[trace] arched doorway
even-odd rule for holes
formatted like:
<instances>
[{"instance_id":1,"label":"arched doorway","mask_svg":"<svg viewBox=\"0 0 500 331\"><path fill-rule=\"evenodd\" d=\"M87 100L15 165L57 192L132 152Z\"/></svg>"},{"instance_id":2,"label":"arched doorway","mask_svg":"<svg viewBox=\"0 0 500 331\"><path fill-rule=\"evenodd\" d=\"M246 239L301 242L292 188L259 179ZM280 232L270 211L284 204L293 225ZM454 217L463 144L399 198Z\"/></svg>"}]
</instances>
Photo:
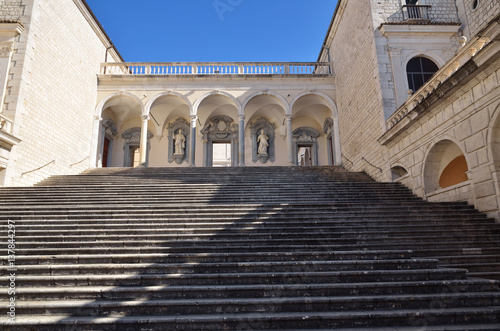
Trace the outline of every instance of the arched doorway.
<instances>
[{"instance_id":1,"label":"arched doorway","mask_svg":"<svg viewBox=\"0 0 500 331\"><path fill-rule=\"evenodd\" d=\"M203 136L204 148L204 166L208 167L215 166L234 166L238 165L238 127L230 116L222 115L211 117L201 132Z\"/></svg>"},{"instance_id":2,"label":"arched doorway","mask_svg":"<svg viewBox=\"0 0 500 331\"><path fill-rule=\"evenodd\" d=\"M298 166L300 158L298 153L303 156L309 156L311 165L341 165L341 159L340 145L339 141L337 122L336 123L337 113L336 108L333 102L328 96L318 92L305 92L294 99L291 105L291 110L293 118L292 126L293 128L293 153L294 163ZM311 139L314 143L303 141L306 139ZM304 159L304 164L308 164L308 160Z\"/></svg>"},{"instance_id":3,"label":"arched doorway","mask_svg":"<svg viewBox=\"0 0 500 331\"><path fill-rule=\"evenodd\" d=\"M317 142L320 135L315 129L306 127L301 127L293 131L294 149L294 164L301 166L319 166L318 155L318 144Z\"/></svg>"},{"instance_id":4,"label":"arched doorway","mask_svg":"<svg viewBox=\"0 0 500 331\"><path fill-rule=\"evenodd\" d=\"M195 104L194 109L201 123L205 123L202 130L200 132L202 136L203 146L203 166L209 167L216 166L237 166L239 163L239 126L235 119L238 118L240 106L239 101L231 95L227 93L218 91L210 93L198 100Z\"/></svg>"}]
</instances>

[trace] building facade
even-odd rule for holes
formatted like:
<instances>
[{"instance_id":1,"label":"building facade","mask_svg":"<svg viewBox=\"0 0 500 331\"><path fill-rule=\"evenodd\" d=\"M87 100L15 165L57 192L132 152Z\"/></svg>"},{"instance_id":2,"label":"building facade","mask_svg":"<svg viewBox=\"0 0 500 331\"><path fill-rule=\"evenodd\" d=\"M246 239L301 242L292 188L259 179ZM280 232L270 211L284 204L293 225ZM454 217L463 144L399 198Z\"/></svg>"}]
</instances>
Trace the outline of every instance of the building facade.
<instances>
[{"instance_id":1,"label":"building facade","mask_svg":"<svg viewBox=\"0 0 500 331\"><path fill-rule=\"evenodd\" d=\"M2 93L0 168L3 185L30 185L55 174L75 174L92 167L284 166L341 165L352 171L364 171L376 180L401 182L420 196L432 201L466 201L498 219L500 202L500 3L495 0L339 0L316 63L125 63L83 0L60 0L56 7L47 0L5 0L0 6L1 23L0 86Z\"/></svg>"}]
</instances>

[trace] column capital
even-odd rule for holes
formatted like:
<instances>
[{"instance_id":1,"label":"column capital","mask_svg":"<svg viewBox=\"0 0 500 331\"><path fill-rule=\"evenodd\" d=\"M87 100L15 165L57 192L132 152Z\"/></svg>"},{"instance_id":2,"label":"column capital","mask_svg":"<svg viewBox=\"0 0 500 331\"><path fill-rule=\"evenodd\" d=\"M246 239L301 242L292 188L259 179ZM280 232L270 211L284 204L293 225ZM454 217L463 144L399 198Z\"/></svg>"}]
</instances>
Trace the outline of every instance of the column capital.
<instances>
[{"instance_id":1,"label":"column capital","mask_svg":"<svg viewBox=\"0 0 500 331\"><path fill-rule=\"evenodd\" d=\"M95 116L94 117L94 121L101 121L102 119L102 117L98 115L97 115Z\"/></svg>"},{"instance_id":2,"label":"column capital","mask_svg":"<svg viewBox=\"0 0 500 331\"><path fill-rule=\"evenodd\" d=\"M9 57L11 56L13 52L14 42L0 42L0 57Z\"/></svg>"},{"instance_id":3,"label":"column capital","mask_svg":"<svg viewBox=\"0 0 500 331\"><path fill-rule=\"evenodd\" d=\"M240 121L244 121L246 117L244 116L246 115L238 115L239 122Z\"/></svg>"},{"instance_id":4,"label":"column capital","mask_svg":"<svg viewBox=\"0 0 500 331\"><path fill-rule=\"evenodd\" d=\"M145 121L150 119L150 116L148 115L141 115L142 120Z\"/></svg>"},{"instance_id":5,"label":"column capital","mask_svg":"<svg viewBox=\"0 0 500 331\"><path fill-rule=\"evenodd\" d=\"M288 120L292 120L292 115L285 115L285 119Z\"/></svg>"},{"instance_id":6,"label":"column capital","mask_svg":"<svg viewBox=\"0 0 500 331\"><path fill-rule=\"evenodd\" d=\"M193 122L193 120L196 121L198 117L197 115L190 115L190 118Z\"/></svg>"}]
</instances>

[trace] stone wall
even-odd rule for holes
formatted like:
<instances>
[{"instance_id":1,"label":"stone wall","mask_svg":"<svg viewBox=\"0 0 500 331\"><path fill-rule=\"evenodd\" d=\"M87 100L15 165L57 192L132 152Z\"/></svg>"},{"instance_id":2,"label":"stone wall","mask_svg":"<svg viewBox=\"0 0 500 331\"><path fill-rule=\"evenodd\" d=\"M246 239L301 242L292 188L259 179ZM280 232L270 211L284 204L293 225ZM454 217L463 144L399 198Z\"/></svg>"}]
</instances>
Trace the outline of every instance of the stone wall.
<instances>
[{"instance_id":1,"label":"stone wall","mask_svg":"<svg viewBox=\"0 0 500 331\"><path fill-rule=\"evenodd\" d=\"M376 45L370 4L370 0L360 0L358 1L342 1L341 6L335 19L333 42L331 46L333 58L335 64L337 105L339 116L340 138L342 149L344 166L348 169L356 171L365 171L372 177L380 180L384 179L382 170L376 167L383 168L386 162L382 148L377 140L385 129L382 125L383 121L383 105L376 51Z\"/></svg>"},{"instance_id":2,"label":"stone wall","mask_svg":"<svg viewBox=\"0 0 500 331\"><path fill-rule=\"evenodd\" d=\"M407 3L405 0L387 0L385 1L371 0L372 9L372 13L374 21L377 26L385 22L399 22L403 21L403 5ZM428 5L432 6L428 9L429 20L434 23L443 23L458 22L458 15L456 3L456 0L428 0L418 2L422 5Z\"/></svg>"},{"instance_id":3,"label":"stone wall","mask_svg":"<svg viewBox=\"0 0 500 331\"><path fill-rule=\"evenodd\" d=\"M24 13L24 7L22 4L23 0L3 0L0 4L0 21L14 22L20 20Z\"/></svg>"},{"instance_id":4,"label":"stone wall","mask_svg":"<svg viewBox=\"0 0 500 331\"><path fill-rule=\"evenodd\" d=\"M24 0L25 10L20 20L26 27L15 47L4 111L7 116L15 119L15 134L23 141L13 149L6 176L6 185L30 185L54 174L76 174L87 168L90 151L93 122L97 93L96 89L97 83L96 75L99 71L100 62L104 62L106 49L103 43L73 0L60 0L56 2L43 0Z\"/></svg>"},{"instance_id":5,"label":"stone wall","mask_svg":"<svg viewBox=\"0 0 500 331\"><path fill-rule=\"evenodd\" d=\"M496 0L477 0L477 6L474 10L473 6L476 0L462 0L464 4L470 35L473 36L480 32L487 24L499 14L500 10L500 1Z\"/></svg>"},{"instance_id":6,"label":"stone wall","mask_svg":"<svg viewBox=\"0 0 500 331\"><path fill-rule=\"evenodd\" d=\"M500 104L500 59L493 63L476 76L481 80L472 80L438 103L423 117L406 130L396 139L389 144L389 163L405 167L409 173L409 177L404 182L408 187L412 188L417 195L427 198L431 201L466 201L480 210L498 218L498 172L494 157L498 156L497 141L500 134L499 122ZM428 188L430 178L428 168L432 166L429 162L429 153L437 144L445 141L450 141L458 146L465 156L469 171L469 180L465 182L446 188L440 188L429 192Z\"/></svg>"}]
</instances>

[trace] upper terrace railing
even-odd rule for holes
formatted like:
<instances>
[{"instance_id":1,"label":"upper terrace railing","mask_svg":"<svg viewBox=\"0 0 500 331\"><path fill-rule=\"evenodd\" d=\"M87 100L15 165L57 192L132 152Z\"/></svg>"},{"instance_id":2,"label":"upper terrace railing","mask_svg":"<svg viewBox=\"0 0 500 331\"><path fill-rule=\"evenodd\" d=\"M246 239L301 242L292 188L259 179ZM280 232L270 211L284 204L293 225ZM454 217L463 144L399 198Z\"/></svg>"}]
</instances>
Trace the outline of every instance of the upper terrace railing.
<instances>
[{"instance_id":1,"label":"upper terrace railing","mask_svg":"<svg viewBox=\"0 0 500 331\"><path fill-rule=\"evenodd\" d=\"M191 63L187 62L157 63L101 63L101 75L215 75L316 75L329 75L333 74L332 63L304 62L288 62L284 63L272 62L254 62L232 63L196 62Z\"/></svg>"},{"instance_id":2,"label":"upper terrace railing","mask_svg":"<svg viewBox=\"0 0 500 331\"><path fill-rule=\"evenodd\" d=\"M406 5L402 6L403 18L405 21L410 20L429 20L429 13L431 6L429 5Z\"/></svg>"}]
</instances>

